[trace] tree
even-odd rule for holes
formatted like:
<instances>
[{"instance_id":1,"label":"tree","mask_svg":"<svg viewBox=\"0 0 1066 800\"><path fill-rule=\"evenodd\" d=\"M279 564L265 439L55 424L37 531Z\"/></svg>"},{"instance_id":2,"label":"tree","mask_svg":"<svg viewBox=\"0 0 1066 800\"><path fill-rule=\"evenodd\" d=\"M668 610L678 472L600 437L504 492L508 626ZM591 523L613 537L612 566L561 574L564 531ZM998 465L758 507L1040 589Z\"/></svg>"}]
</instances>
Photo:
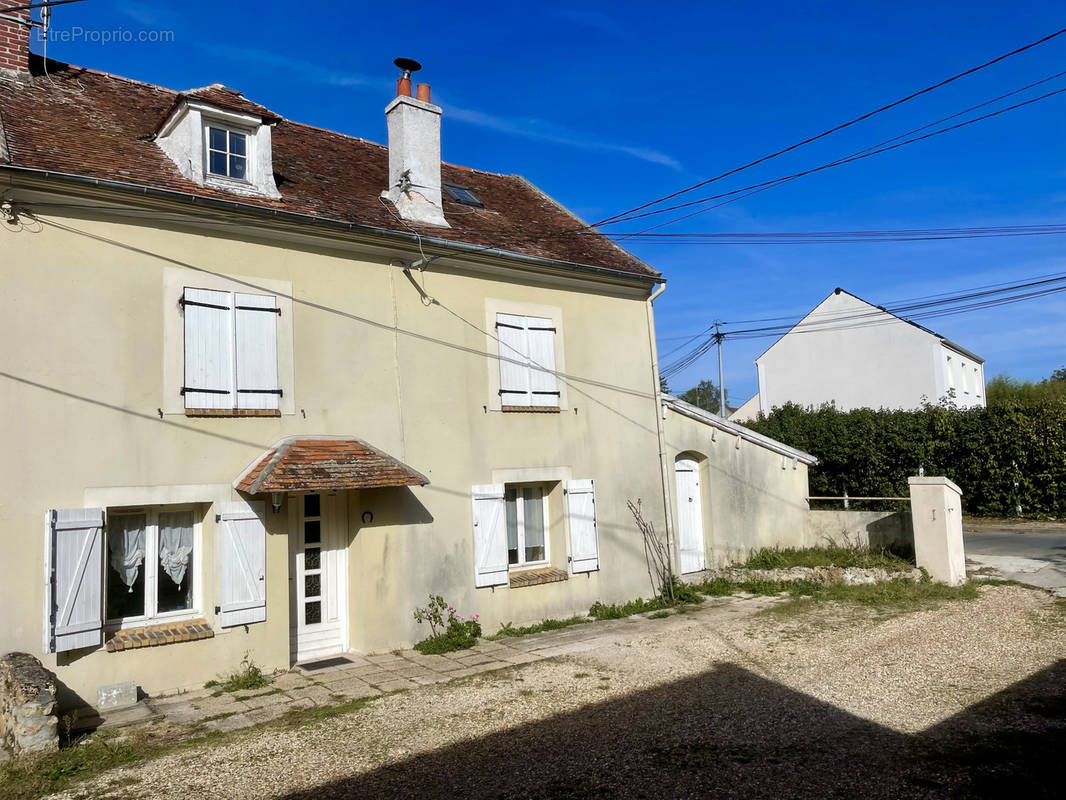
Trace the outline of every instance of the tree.
<instances>
[{"instance_id":1,"label":"tree","mask_svg":"<svg viewBox=\"0 0 1066 800\"><path fill-rule=\"evenodd\" d=\"M1045 402L1066 402L1066 366L1052 372L1050 376L1037 382L1012 378L1006 374L997 375L989 380L986 387L986 394L989 405L1021 404L1028 405Z\"/></svg>"},{"instance_id":2,"label":"tree","mask_svg":"<svg viewBox=\"0 0 1066 800\"><path fill-rule=\"evenodd\" d=\"M719 389L710 380L702 380L696 386L679 395L679 399L715 414L719 413ZM726 405L728 408L728 390L726 396Z\"/></svg>"}]
</instances>

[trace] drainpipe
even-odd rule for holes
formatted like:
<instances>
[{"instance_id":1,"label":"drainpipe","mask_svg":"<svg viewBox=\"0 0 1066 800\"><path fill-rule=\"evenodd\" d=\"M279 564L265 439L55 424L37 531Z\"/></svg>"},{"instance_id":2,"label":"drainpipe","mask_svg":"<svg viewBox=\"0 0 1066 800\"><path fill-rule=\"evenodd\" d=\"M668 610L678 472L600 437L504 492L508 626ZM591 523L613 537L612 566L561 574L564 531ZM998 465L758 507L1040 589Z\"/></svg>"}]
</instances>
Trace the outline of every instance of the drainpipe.
<instances>
[{"instance_id":1,"label":"drainpipe","mask_svg":"<svg viewBox=\"0 0 1066 800\"><path fill-rule=\"evenodd\" d=\"M658 443L662 493L664 505L664 515L666 542L669 557L674 565L672 569L676 575L675 553L672 545L673 535L672 515L669 498L667 452L664 427L664 407L655 337L653 301L665 291L666 286L663 282L649 297L646 304L648 321L649 341L654 387L656 428Z\"/></svg>"}]
</instances>

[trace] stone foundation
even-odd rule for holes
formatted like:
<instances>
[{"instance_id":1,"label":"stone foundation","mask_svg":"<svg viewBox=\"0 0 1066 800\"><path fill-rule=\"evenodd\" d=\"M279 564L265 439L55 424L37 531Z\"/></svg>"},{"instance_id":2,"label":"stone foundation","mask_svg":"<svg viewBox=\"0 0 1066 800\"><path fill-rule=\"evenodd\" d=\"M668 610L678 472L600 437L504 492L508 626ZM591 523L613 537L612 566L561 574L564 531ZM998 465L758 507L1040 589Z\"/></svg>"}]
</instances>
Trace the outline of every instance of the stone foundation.
<instances>
[{"instance_id":1,"label":"stone foundation","mask_svg":"<svg viewBox=\"0 0 1066 800\"><path fill-rule=\"evenodd\" d=\"M58 750L58 727L55 713L56 701L55 676L43 667L39 661L29 654L14 652L0 657L0 749L15 756L25 753L37 753Z\"/></svg>"}]
</instances>

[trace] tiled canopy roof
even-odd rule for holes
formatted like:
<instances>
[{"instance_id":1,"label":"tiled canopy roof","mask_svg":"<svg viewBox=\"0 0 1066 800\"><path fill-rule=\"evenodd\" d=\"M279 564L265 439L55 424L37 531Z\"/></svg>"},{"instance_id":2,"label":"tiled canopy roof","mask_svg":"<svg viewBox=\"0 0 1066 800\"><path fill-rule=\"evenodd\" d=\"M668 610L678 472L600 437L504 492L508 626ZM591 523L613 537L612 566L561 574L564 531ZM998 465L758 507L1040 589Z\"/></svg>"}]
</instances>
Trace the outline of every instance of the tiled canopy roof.
<instances>
[{"instance_id":1,"label":"tiled canopy roof","mask_svg":"<svg viewBox=\"0 0 1066 800\"><path fill-rule=\"evenodd\" d=\"M234 483L235 489L252 494L271 492L320 491L426 485L430 482L426 477L385 453L355 438L321 437L289 437L264 454Z\"/></svg>"},{"instance_id":2,"label":"tiled canopy roof","mask_svg":"<svg viewBox=\"0 0 1066 800\"><path fill-rule=\"evenodd\" d=\"M388 149L379 144L279 118L272 132L273 169L280 198L238 196L188 180L152 140L161 122L184 96L274 121L273 112L244 98L238 91L215 85L183 94L172 90L82 68L49 62L49 76L0 77L0 128L6 140L9 165L112 181L301 214L405 234L416 232L422 236L650 278L659 273L605 237L584 231L579 220L521 177L479 171L442 163L442 180L468 187L485 205L480 210L445 198L443 208L450 229L399 221L391 205L378 199L388 184ZM444 117L444 144L459 132ZM5 165L0 145L0 170Z\"/></svg>"}]
</instances>

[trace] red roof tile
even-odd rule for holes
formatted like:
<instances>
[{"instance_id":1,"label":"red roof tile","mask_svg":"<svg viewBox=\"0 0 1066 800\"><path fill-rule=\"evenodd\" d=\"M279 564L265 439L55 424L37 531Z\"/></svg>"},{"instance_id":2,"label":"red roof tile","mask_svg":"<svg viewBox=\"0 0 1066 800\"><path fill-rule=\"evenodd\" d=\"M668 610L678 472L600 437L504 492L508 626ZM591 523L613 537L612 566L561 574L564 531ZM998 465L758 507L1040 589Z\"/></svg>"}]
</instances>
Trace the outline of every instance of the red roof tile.
<instances>
[{"instance_id":1,"label":"red roof tile","mask_svg":"<svg viewBox=\"0 0 1066 800\"><path fill-rule=\"evenodd\" d=\"M426 477L385 453L355 438L303 437L290 437L262 455L234 484L236 489L252 494L271 492L319 491L427 485L429 481Z\"/></svg>"},{"instance_id":2,"label":"red roof tile","mask_svg":"<svg viewBox=\"0 0 1066 800\"><path fill-rule=\"evenodd\" d=\"M477 210L445 198L443 207L450 229L398 221L390 204L378 200L388 181L388 150L383 145L283 119L278 120L272 134L273 166L280 199L238 196L187 180L152 139L161 119L185 96L172 90L81 68L49 62L49 76L0 77L0 112L12 166L65 173L231 201L408 234L416 232L428 237L649 277L658 273L604 236L573 232L582 224L564 208L517 175L501 175L442 163L442 180L469 187L485 205ZM230 109L274 119L273 113L229 88L214 86L192 91L189 96Z\"/></svg>"}]
</instances>

